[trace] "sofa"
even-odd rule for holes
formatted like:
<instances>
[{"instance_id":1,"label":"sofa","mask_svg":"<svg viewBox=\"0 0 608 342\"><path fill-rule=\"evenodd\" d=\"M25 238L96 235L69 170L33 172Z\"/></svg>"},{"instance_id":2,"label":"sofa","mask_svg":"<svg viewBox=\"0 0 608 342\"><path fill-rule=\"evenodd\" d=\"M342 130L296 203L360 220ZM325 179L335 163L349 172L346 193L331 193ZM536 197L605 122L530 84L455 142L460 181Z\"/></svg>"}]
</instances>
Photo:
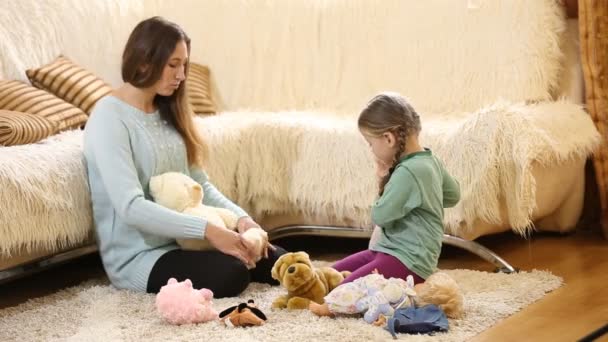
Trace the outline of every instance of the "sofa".
<instances>
[{"instance_id":1,"label":"sofa","mask_svg":"<svg viewBox=\"0 0 608 342\"><path fill-rule=\"evenodd\" d=\"M469 242L481 236L512 230L525 237L536 231L568 232L574 230L582 212L585 184L585 164L602 139L584 107L583 85L576 19L568 19L563 6L554 0L526 1L472 0L410 2L386 0L381 3L359 0L347 1L295 0L291 1L97 0L92 1L10 0L1 3L0 80L16 80L53 94L44 82L34 83L27 71L44 67L62 55L96 76L109 89L120 84L120 55L129 32L140 19L159 14L182 25L193 40L191 60L211 71L204 97L210 99L213 109L194 118L211 151L206 169L212 182L225 194L248 211L275 238L303 233L368 238L373 228L368 212L376 193L372 156L356 128L357 113L371 96L383 90L397 91L408 97L422 117L422 143L439 156L461 184L462 199L456 207L446 210L445 222L446 236ZM0 147L0 281L17 276L33 268L61 262L96 250L87 180L82 152L82 125L86 125L86 116L81 123L33 143ZM89 99L86 115L101 94L99 85Z\"/></svg>"}]
</instances>

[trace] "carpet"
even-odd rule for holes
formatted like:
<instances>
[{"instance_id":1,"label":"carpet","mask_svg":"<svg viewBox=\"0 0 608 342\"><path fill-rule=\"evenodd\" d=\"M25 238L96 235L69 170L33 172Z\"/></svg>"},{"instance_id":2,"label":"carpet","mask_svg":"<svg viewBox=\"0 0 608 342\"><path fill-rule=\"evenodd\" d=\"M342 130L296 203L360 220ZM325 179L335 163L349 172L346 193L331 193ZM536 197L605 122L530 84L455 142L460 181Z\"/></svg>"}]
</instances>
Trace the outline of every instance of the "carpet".
<instances>
[{"instance_id":1,"label":"carpet","mask_svg":"<svg viewBox=\"0 0 608 342\"><path fill-rule=\"evenodd\" d=\"M0 341L188 341L192 340L209 341L288 341L292 342L317 341L388 341L393 339L385 329L366 324L361 318L344 317L338 318L317 317L307 311L271 311L269 307L273 299L284 292L282 287L253 283L237 298L214 299L214 306L218 311L252 298L268 316L268 321L263 327L228 329L216 321L197 325L174 326L164 323L155 312L153 295L116 290L103 279L96 279L48 296L30 300L23 304L0 311ZM464 341L487 329L501 320L543 297L547 293L561 286L562 279L544 271L521 272L516 274L489 273L470 270L446 270L461 286L465 299L465 318L458 320L450 320L449 332L430 336L399 335L399 339L406 339L414 341Z\"/></svg>"}]
</instances>

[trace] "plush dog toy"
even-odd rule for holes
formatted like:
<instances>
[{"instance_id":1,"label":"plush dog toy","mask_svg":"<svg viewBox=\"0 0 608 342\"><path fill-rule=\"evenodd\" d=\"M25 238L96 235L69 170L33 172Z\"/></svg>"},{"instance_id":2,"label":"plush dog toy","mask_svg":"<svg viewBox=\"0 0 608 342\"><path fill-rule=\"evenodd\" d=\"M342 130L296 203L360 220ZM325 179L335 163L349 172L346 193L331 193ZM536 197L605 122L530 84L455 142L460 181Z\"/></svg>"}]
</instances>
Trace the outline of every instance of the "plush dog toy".
<instances>
[{"instance_id":1,"label":"plush dog toy","mask_svg":"<svg viewBox=\"0 0 608 342\"><path fill-rule=\"evenodd\" d=\"M267 319L264 313L258 309L253 300L250 299L247 303L240 303L240 304L226 309L219 314L220 320L225 325L231 327L242 327L263 325Z\"/></svg>"},{"instance_id":2,"label":"plush dog toy","mask_svg":"<svg viewBox=\"0 0 608 342\"><path fill-rule=\"evenodd\" d=\"M271 271L272 278L278 280L283 287L289 292L275 299L271 307L274 309L307 309L311 300L320 304L324 303L324 297L332 290L342 282L344 278L349 272L341 273L330 267L326 267L314 268L307 253L303 252L297 252L293 253L287 253L278 258Z\"/></svg>"},{"instance_id":3,"label":"plush dog toy","mask_svg":"<svg viewBox=\"0 0 608 342\"><path fill-rule=\"evenodd\" d=\"M233 230L236 230L238 218L232 211L226 209L203 205L202 202L204 194L201 185L185 174L174 172L168 172L160 175L151 177L149 185L151 194L155 202L168 208L179 212L204 218L211 224ZM243 233L243 237L250 242L256 247L256 255L255 262L259 261L264 254L268 239L267 233L262 228L252 228ZM207 241L202 239L178 239L177 242L183 249L192 250L208 250L213 248Z\"/></svg>"},{"instance_id":4,"label":"plush dog toy","mask_svg":"<svg viewBox=\"0 0 608 342\"><path fill-rule=\"evenodd\" d=\"M171 278L166 285L162 287L156 297L155 304L158 312L169 323L178 325L185 324L205 322L218 319L218 313L214 310L212 301L213 295L212 291L203 288L199 290L193 289L192 282L188 279L179 283L175 278Z\"/></svg>"}]
</instances>

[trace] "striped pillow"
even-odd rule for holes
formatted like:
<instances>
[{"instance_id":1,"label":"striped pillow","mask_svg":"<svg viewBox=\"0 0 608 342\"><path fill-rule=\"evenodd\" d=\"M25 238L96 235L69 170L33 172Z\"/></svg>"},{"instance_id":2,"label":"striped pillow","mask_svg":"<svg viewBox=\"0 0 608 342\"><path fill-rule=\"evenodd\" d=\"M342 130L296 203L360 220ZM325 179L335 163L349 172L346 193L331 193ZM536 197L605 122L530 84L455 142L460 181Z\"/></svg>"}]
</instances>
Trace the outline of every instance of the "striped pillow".
<instances>
[{"instance_id":1,"label":"striped pillow","mask_svg":"<svg viewBox=\"0 0 608 342\"><path fill-rule=\"evenodd\" d=\"M216 106L212 99L210 81L210 69L206 66L195 63L190 63L188 76L186 82L187 96L191 107L194 113L199 114L216 114Z\"/></svg>"},{"instance_id":2,"label":"striped pillow","mask_svg":"<svg viewBox=\"0 0 608 342\"><path fill-rule=\"evenodd\" d=\"M0 80L0 109L12 111L24 112L36 115L57 123L59 131L70 129L80 128L86 123L88 116L82 110L43 90L38 89L20 81L8 80Z\"/></svg>"},{"instance_id":3,"label":"striped pillow","mask_svg":"<svg viewBox=\"0 0 608 342\"><path fill-rule=\"evenodd\" d=\"M35 143L57 133L58 129L58 124L42 117L31 114L11 111L0 110L0 146L9 146Z\"/></svg>"},{"instance_id":4,"label":"striped pillow","mask_svg":"<svg viewBox=\"0 0 608 342\"><path fill-rule=\"evenodd\" d=\"M47 91L59 97L90 114L95 104L98 100L112 91L111 87L98 77L91 72L76 64L64 56L60 56L49 64L36 69L30 69L26 70L26 74L31 83L36 87Z\"/></svg>"}]
</instances>

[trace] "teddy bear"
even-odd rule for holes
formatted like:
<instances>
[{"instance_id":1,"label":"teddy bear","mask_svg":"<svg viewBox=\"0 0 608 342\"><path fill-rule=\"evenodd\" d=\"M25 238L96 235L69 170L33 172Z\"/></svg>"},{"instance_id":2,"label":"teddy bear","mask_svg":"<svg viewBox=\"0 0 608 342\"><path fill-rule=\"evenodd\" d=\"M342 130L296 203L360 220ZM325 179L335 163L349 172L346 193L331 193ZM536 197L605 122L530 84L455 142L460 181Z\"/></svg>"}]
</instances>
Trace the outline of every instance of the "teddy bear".
<instances>
[{"instance_id":1,"label":"teddy bear","mask_svg":"<svg viewBox=\"0 0 608 342\"><path fill-rule=\"evenodd\" d=\"M173 210L187 214L204 218L213 225L233 230L236 230L238 218L233 212L227 209L205 205L201 204L204 196L202 186L190 177L182 173L174 172L168 172L155 176L151 177L149 184L150 193L156 203ZM252 228L243 233L243 238L255 246L255 262L259 261L263 255L268 241L268 235L262 228ZM185 250L209 250L213 248L208 241L201 239L177 239L177 243Z\"/></svg>"},{"instance_id":2,"label":"teddy bear","mask_svg":"<svg viewBox=\"0 0 608 342\"><path fill-rule=\"evenodd\" d=\"M271 306L272 309L308 309L310 301L322 304L326 295L343 281L344 277L351 273L349 272L340 272L330 267L323 267L315 268L312 264L309 256L306 252L301 251L284 254L278 258L272 268L271 273L272 278L279 281L280 285L287 289L287 294L280 296L274 300Z\"/></svg>"},{"instance_id":3,"label":"teddy bear","mask_svg":"<svg viewBox=\"0 0 608 342\"><path fill-rule=\"evenodd\" d=\"M162 287L156 296L155 303L158 313L169 323L178 325L196 323L200 323L218 319L218 314L213 307L213 292L205 288L198 290L194 289L192 283L189 279L179 282L174 278L170 278L167 284Z\"/></svg>"}]
</instances>

